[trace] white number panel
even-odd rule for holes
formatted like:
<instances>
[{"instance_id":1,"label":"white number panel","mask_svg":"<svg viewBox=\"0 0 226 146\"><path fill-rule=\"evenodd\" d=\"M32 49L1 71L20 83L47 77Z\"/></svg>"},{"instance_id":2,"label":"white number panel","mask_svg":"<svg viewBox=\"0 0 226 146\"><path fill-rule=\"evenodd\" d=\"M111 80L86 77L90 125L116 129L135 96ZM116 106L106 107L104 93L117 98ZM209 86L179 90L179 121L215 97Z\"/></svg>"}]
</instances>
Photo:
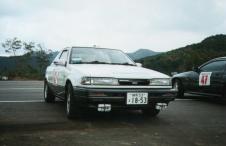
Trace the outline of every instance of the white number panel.
<instances>
[{"instance_id":1,"label":"white number panel","mask_svg":"<svg viewBox=\"0 0 226 146\"><path fill-rule=\"evenodd\" d=\"M54 84L58 84L58 80L59 72L54 71L53 74L53 78Z\"/></svg>"},{"instance_id":2,"label":"white number panel","mask_svg":"<svg viewBox=\"0 0 226 146\"><path fill-rule=\"evenodd\" d=\"M127 104L148 104L148 93L127 93Z\"/></svg>"},{"instance_id":3,"label":"white number panel","mask_svg":"<svg viewBox=\"0 0 226 146\"><path fill-rule=\"evenodd\" d=\"M212 72L201 72L199 76L199 86L210 86L210 81Z\"/></svg>"}]
</instances>

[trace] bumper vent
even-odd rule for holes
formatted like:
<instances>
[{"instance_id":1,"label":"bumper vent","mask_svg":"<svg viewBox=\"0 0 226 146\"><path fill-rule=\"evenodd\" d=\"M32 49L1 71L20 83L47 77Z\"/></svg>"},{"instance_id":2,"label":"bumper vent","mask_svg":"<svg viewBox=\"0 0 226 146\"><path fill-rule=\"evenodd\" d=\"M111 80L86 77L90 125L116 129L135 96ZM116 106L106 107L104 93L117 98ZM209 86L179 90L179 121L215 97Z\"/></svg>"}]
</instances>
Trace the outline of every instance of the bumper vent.
<instances>
[{"instance_id":1,"label":"bumper vent","mask_svg":"<svg viewBox=\"0 0 226 146\"><path fill-rule=\"evenodd\" d=\"M130 86L144 86L149 85L150 81L146 79L119 79L119 85Z\"/></svg>"}]
</instances>

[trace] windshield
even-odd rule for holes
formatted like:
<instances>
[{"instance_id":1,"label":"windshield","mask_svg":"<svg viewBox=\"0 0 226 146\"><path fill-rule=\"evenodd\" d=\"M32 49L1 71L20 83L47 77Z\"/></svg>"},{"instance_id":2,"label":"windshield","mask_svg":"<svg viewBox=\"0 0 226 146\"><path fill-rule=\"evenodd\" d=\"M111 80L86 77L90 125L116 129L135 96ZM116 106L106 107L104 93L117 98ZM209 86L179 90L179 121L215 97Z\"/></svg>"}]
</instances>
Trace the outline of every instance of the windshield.
<instances>
[{"instance_id":1,"label":"windshield","mask_svg":"<svg viewBox=\"0 0 226 146\"><path fill-rule=\"evenodd\" d=\"M97 48L72 48L72 52L70 62L72 64L112 64L129 65L135 65L135 63L129 58L123 52L118 50Z\"/></svg>"}]
</instances>

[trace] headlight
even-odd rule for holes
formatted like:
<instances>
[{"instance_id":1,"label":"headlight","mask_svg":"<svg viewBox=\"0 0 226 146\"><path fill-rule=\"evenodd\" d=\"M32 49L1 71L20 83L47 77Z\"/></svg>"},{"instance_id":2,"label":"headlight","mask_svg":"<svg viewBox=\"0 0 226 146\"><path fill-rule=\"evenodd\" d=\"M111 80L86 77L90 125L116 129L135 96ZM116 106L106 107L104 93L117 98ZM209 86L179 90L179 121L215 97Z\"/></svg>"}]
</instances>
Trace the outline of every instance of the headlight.
<instances>
[{"instance_id":1,"label":"headlight","mask_svg":"<svg viewBox=\"0 0 226 146\"><path fill-rule=\"evenodd\" d=\"M150 85L153 86L170 86L171 84L171 79L169 78L158 78L156 79L151 79L150 81Z\"/></svg>"},{"instance_id":2,"label":"headlight","mask_svg":"<svg viewBox=\"0 0 226 146\"><path fill-rule=\"evenodd\" d=\"M83 77L81 81L81 84L86 85L118 85L118 79L113 78L101 77Z\"/></svg>"}]
</instances>

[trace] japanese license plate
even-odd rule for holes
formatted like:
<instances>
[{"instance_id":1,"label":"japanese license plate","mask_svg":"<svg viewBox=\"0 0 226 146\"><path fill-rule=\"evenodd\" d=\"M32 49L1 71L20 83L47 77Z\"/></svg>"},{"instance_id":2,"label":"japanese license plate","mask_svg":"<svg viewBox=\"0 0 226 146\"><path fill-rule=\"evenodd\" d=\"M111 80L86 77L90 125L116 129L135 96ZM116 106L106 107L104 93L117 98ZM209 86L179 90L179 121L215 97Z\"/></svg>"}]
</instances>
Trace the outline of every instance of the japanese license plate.
<instances>
[{"instance_id":1,"label":"japanese license plate","mask_svg":"<svg viewBox=\"0 0 226 146\"><path fill-rule=\"evenodd\" d=\"M138 93L127 93L127 97L126 104L131 105L144 104L148 104L148 93L140 93L136 92Z\"/></svg>"}]
</instances>

